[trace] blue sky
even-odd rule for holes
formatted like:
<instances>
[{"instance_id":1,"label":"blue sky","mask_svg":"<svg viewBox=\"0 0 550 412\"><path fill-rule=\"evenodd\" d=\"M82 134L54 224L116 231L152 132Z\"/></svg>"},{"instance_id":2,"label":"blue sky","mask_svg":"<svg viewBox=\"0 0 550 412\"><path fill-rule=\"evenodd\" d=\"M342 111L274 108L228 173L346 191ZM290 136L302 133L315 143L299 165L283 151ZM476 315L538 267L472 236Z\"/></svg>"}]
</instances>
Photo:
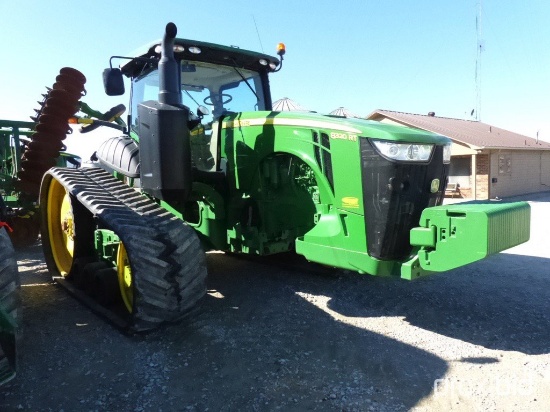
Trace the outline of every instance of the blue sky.
<instances>
[{"instance_id":1,"label":"blue sky","mask_svg":"<svg viewBox=\"0 0 550 412\"><path fill-rule=\"evenodd\" d=\"M273 99L289 97L308 109L326 113L342 106L364 117L377 108L423 114L433 110L439 116L472 119L469 112L476 107L476 0L448 1L425 0L407 1L332 0L267 2L242 0L230 1L111 1L97 0L92 2L0 0L0 40L2 55L0 70L0 119L28 120L46 86L51 86L61 67L70 66L81 70L87 78L85 101L102 112L119 103L127 103L128 97L108 97L104 95L101 77L111 55L124 55L142 45L160 37L167 22L172 21L178 25L178 36L228 45L274 54L277 42L285 42L287 49L283 69L271 77ZM482 0L482 45L480 78L481 102L480 118L483 122L531 136L550 141L550 3L545 0L512 1ZM74 140L71 147L86 146L85 140ZM90 134L80 136L89 143L94 139Z\"/></svg>"}]
</instances>

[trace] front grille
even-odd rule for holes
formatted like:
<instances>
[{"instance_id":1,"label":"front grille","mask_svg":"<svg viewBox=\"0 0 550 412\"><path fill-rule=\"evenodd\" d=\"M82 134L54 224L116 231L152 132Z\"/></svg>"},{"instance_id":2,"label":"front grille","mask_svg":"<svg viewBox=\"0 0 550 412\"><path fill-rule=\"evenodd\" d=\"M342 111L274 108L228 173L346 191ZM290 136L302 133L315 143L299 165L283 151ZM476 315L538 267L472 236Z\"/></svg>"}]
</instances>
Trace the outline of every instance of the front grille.
<instances>
[{"instance_id":1,"label":"front grille","mask_svg":"<svg viewBox=\"0 0 550 412\"><path fill-rule=\"evenodd\" d=\"M332 160L330 146L330 140L328 134L324 133L321 133L321 143L319 146L319 136L317 132L313 132L313 137L315 156L317 163L321 169L323 173L327 179L333 191L334 191L334 185L332 164Z\"/></svg>"},{"instance_id":2,"label":"front grille","mask_svg":"<svg viewBox=\"0 0 550 412\"><path fill-rule=\"evenodd\" d=\"M410 256L412 249L409 238L411 229L418 226L422 211L427 207L439 205L443 202L444 190L448 172L448 165L443 164L443 146L436 146L429 163L407 163L391 161L381 157L367 138L361 138L360 143L365 222L367 237L367 249L370 256L383 260L403 260ZM431 184L434 179L440 179L439 190L435 193L431 193Z\"/></svg>"}]
</instances>

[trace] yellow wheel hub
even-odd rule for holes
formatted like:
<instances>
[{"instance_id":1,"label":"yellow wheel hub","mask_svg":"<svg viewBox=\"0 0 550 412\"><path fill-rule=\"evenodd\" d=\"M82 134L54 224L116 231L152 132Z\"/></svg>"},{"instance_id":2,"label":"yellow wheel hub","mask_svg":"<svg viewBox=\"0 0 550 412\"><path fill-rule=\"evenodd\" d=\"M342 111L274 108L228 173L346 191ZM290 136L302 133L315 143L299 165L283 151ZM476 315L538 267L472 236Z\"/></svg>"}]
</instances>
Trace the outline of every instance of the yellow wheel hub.
<instances>
[{"instance_id":1,"label":"yellow wheel hub","mask_svg":"<svg viewBox=\"0 0 550 412\"><path fill-rule=\"evenodd\" d=\"M117 255L117 271L119 286L124 303L128 311L132 314L133 306L133 296L132 274L128 257L124 246L122 242L119 245Z\"/></svg>"},{"instance_id":2,"label":"yellow wheel hub","mask_svg":"<svg viewBox=\"0 0 550 412\"><path fill-rule=\"evenodd\" d=\"M47 208L47 213L49 237L50 245L53 257L59 272L62 276L67 276L71 268L73 262L74 244L74 216L69 195L61 184L57 180L53 179L50 184L48 189Z\"/></svg>"}]
</instances>

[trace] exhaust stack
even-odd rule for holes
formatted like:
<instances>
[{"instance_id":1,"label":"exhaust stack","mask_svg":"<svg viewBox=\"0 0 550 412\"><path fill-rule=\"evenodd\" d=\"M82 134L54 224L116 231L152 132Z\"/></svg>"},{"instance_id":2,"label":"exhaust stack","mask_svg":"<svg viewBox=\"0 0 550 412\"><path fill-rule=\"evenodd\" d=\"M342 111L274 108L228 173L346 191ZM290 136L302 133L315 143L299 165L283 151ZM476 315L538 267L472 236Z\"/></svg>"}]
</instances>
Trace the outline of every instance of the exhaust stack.
<instances>
[{"instance_id":1,"label":"exhaust stack","mask_svg":"<svg viewBox=\"0 0 550 412\"><path fill-rule=\"evenodd\" d=\"M174 41L177 31L175 24L168 22L161 46L161 58L158 65L159 75L159 88L158 101L146 101L138 105L139 137L140 175L142 190L156 198L168 201L185 201L191 190L192 180L192 167L190 151L189 109L183 105L180 92L180 77L179 64L174 57Z\"/></svg>"},{"instance_id":2,"label":"exhaust stack","mask_svg":"<svg viewBox=\"0 0 550 412\"><path fill-rule=\"evenodd\" d=\"M161 47L161 58L158 65L159 75L159 94L158 99L160 103L172 105L182 105L182 100L179 88L180 72L178 63L174 57L174 45L177 32L177 28L175 24L171 22L166 25L165 33L162 40Z\"/></svg>"}]
</instances>

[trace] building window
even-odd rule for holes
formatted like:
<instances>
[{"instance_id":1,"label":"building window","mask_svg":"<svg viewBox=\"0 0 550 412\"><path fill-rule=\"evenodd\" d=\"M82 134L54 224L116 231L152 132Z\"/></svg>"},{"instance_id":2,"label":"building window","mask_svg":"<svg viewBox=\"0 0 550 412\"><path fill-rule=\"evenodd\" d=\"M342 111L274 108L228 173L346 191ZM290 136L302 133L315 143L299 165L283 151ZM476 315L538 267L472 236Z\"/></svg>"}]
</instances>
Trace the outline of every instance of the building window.
<instances>
[{"instance_id":1,"label":"building window","mask_svg":"<svg viewBox=\"0 0 550 412\"><path fill-rule=\"evenodd\" d=\"M499 154L498 157L498 161L499 175L511 175L512 159L510 154Z\"/></svg>"}]
</instances>

